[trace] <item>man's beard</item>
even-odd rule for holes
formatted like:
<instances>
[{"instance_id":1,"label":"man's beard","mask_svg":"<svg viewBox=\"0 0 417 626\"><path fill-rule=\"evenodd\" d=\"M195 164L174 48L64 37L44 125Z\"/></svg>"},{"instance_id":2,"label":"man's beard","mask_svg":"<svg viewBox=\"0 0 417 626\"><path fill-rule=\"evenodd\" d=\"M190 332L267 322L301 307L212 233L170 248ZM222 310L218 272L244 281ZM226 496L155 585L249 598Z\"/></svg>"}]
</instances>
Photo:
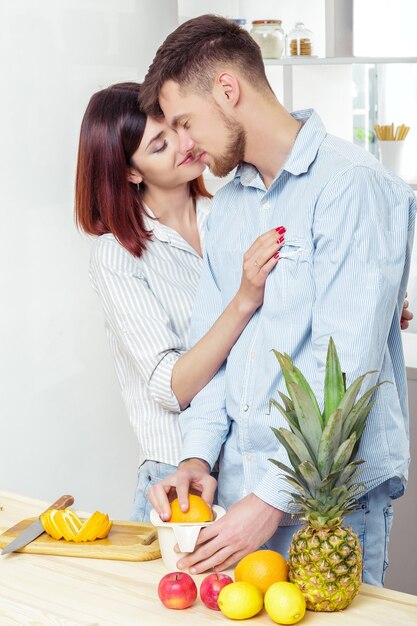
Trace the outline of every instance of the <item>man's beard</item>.
<instances>
[{"instance_id":1,"label":"man's beard","mask_svg":"<svg viewBox=\"0 0 417 626\"><path fill-rule=\"evenodd\" d=\"M246 134L241 124L229 118L219 108L219 112L225 124L228 134L228 141L223 154L217 158L211 155L211 160L208 164L210 170L216 177L226 177L238 164L244 160L244 156L246 145Z\"/></svg>"}]
</instances>

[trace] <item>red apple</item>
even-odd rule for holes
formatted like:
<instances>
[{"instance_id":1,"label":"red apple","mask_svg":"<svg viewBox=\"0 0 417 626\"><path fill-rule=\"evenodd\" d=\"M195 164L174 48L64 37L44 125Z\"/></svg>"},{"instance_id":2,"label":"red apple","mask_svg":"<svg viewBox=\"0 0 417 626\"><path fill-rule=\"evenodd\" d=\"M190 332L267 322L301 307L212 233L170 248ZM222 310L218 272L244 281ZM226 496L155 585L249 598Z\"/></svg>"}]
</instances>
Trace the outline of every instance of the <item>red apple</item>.
<instances>
[{"instance_id":1,"label":"red apple","mask_svg":"<svg viewBox=\"0 0 417 626\"><path fill-rule=\"evenodd\" d=\"M223 587L233 582L232 578L226 574L220 573L212 573L203 580L200 587L200 596L204 604L209 608L215 610L220 610L218 603L218 597L220 592Z\"/></svg>"},{"instance_id":2,"label":"red apple","mask_svg":"<svg viewBox=\"0 0 417 626\"><path fill-rule=\"evenodd\" d=\"M158 594L161 601L167 608L174 609L183 609L187 608L193 604L197 596L197 588L195 583L191 576L184 572L178 572L180 571L167 574L160 580L158 587Z\"/></svg>"}]
</instances>

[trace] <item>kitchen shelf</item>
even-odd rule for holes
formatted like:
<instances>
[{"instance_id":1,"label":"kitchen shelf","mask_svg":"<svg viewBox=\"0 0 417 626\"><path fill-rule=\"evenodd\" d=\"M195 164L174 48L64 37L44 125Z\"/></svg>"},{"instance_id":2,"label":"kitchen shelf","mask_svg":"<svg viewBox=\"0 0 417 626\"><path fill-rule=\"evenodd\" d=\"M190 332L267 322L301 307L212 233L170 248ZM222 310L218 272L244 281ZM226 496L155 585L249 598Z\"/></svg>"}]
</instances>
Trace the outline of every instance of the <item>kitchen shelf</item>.
<instances>
[{"instance_id":1,"label":"kitchen shelf","mask_svg":"<svg viewBox=\"0 0 417 626\"><path fill-rule=\"evenodd\" d=\"M401 64L417 63L417 57L329 57L325 58L301 56L295 56L293 57L287 57L279 59L264 59L264 64L268 66L273 65L291 66L298 65L330 65L363 64L390 64L394 63Z\"/></svg>"}]
</instances>

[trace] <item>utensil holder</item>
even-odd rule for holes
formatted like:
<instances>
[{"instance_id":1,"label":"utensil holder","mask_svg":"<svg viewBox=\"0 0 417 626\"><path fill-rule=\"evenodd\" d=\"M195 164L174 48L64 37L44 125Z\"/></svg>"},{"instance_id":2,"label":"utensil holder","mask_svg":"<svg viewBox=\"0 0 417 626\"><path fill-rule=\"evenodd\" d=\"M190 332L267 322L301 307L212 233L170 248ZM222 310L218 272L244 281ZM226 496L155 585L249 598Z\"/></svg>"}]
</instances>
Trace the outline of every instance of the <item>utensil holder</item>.
<instances>
[{"instance_id":1,"label":"utensil holder","mask_svg":"<svg viewBox=\"0 0 417 626\"><path fill-rule=\"evenodd\" d=\"M390 170L401 177L403 167L404 141L386 140L388 141L379 140L380 160L386 169Z\"/></svg>"}]
</instances>

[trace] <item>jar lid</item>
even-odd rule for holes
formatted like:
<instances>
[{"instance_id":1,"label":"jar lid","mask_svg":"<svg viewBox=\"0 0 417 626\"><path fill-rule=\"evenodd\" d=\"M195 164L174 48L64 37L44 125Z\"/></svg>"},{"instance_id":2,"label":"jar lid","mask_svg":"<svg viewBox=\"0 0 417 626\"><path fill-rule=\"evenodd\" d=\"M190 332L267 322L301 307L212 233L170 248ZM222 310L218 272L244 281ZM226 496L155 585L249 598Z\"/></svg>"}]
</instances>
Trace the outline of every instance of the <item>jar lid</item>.
<instances>
[{"instance_id":1,"label":"jar lid","mask_svg":"<svg viewBox=\"0 0 417 626\"><path fill-rule=\"evenodd\" d=\"M269 20L265 19L264 20L260 19L262 20L254 20L253 19L252 24L276 24L280 25L282 22L282 20L274 19Z\"/></svg>"},{"instance_id":2,"label":"jar lid","mask_svg":"<svg viewBox=\"0 0 417 626\"><path fill-rule=\"evenodd\" d=\"M246 19L242 18L233 18L230 20L236 24L241 26L246 25L247 22Z\"/></svg>"}]
</instances>

